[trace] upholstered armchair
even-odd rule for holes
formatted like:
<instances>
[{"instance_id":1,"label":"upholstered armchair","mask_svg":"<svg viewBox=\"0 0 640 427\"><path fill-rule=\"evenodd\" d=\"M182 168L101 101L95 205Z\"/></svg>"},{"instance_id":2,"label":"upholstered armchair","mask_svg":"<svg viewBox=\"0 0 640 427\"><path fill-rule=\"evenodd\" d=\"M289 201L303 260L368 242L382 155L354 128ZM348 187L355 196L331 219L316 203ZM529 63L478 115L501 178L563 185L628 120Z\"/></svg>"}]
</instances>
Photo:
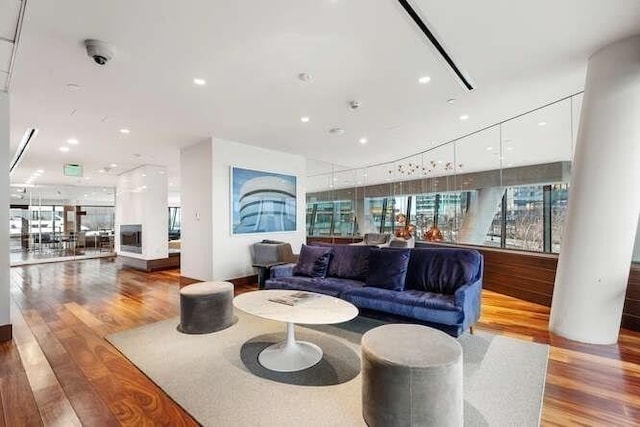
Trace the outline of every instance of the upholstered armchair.
<instances>
[{"instance_id":1,"label":"upholstered armchair","mask_svg":"<svg viewBox=\"0 0 640 427\"><path fill-rule=\"evenodd\" d=\"M271 267L278 265L297 262L297 255L294 254L290 243L270 240L264 240L254 244L252 253L253 259L253 267L258 268L258 282L260 290L264 286L264 282L269 276Z\"/></svg>"},{"instance_id":2,"label":"upholstered armchair","mask_svg":"<svg viewBox=\"0 0 640 427\"><path fill-rule=\"evenodd\" d=\"M375 246L380 247L385 247L389 246L389 242L391 241L391 234L369 233L365 233L364 237L362 242L354 243L351 245Z\"/></svg>"}]
</instances>

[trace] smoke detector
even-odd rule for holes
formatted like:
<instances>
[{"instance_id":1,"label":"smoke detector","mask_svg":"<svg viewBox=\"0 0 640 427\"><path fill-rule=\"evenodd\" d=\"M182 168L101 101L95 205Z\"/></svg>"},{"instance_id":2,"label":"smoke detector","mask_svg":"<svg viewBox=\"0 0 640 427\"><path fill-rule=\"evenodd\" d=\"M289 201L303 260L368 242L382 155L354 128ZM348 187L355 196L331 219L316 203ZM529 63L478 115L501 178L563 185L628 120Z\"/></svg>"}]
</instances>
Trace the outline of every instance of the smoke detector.
<instances>
[{"instance_id":1,"label":"smoke detector","mask_svg":"<svg viewBox=\"0 0 640 427\"><path fill-rule=\"evenodd\" d=\"M353 101L349 101L349 109L353 111L354 111L360 108L361 106L361 102L356 100L351 100Z\"/></svg>"}]
</instances>

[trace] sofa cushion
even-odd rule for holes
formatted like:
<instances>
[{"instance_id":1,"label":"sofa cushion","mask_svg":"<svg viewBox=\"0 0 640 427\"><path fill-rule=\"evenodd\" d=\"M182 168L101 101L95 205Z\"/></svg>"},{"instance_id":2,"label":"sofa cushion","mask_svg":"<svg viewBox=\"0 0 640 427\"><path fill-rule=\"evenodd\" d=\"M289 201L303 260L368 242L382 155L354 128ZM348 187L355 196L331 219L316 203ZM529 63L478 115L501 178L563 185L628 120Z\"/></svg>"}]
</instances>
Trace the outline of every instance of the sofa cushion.
<instances>
[{"instance_id":1,"label":"sofa cushion","mask_svg":"<svg viewBox=\"0 0 640 427\"><path fill-rule=\"evenodd\" d=\"M412 250L406 277L405 289L409 289L453 295L458 288L463 285L479 279L482 256L476 250L460 249L443 249L417 248Z\"/></svg>"},{"instance_id":2,"label":"sofa cushion","mask_svg":"<svg viewBox=\"0 0 640 427\"><path fill-rule=\"evenodd\" d=\"M349 279L361 281L365 281L368 271L368 259L371 247L359 245L335 244L320 242L314 242L310 244L313 246L332 247L333 251L327 273L327 277L333 277Z\"/></svg>"},{"instance_id":3,"label":"sofa cushion","mask_svg":"<svg viewBox=\"0 0 640 427\"><path fill-rule=\"evenodd\" d=\"M301 250L297 263L293 270L293 274L299 276L315 277L322 278L326 275L332 252L332 248L328 247L307 246L303 244Z\"/></svg>"},{"instance_id":4,"label":"sofa cushion","mask_svg":"<svg viewBox=\"0 0 640 427\"><path fill-rule=\"evenodd\" d=\"M360 246L342 245L332 245L333 252L327 273L327 277L333 277L365 281L368 273L368 261L371 248L367 246Z\"/></svg>"},{"instance_id":5,"label":"sofa cushion","mask_svg":"<svg viewBox=\"0 0 640 427\"><path fill-rule=\"evenodd\" d=\"M366 285L390 290L401 291L404 289L405 281L410 253L410 249L395 249L391 250L385 249L371 249L369 256L369 269L366 281Z\"/></svg>"},{"instance_id":6,"label":"sofa cushion","mask_svg":"<svg viewBox=\"0 0 640 427\"><path fill-rule=\"evenodd\" d=\"M363 282L345 279L329 278L323 278L325 279L298 276L286 277L267 280L265 284L265 289L287 289L302 290L310 292L315 292L337 297L345 291L360 288L364 286Z\"/></svg>"},{"instance_id":7,"label":"sofa cushion","mask_svg":"<svg viewBox=\"0 0 640 427\"><path fill-rule=\"evenodd\" d=\"M464 320L464 313L461 308L455 306L453 296L413 290L406 290L402 292L370 287L353 288L344 292L340 297L360 308L373 310L428 322L449 325L461 325Z\"/></svg>"}]
</instances>

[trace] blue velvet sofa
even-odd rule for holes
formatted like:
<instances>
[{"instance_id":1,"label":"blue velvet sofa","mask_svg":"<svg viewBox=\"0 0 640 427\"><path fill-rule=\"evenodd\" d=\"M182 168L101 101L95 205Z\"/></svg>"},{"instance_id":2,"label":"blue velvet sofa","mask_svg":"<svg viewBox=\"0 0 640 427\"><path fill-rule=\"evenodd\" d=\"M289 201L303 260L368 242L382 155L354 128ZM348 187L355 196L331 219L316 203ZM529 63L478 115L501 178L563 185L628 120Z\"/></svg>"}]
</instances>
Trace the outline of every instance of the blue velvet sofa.
<instances>
[{"instance_id":1,"label":"blue velvet sofa","mask_svg":"<svg viewBox=\"0 0 640 427\"><path fill-rule=\"evenodd\" d=\"M316 277L296 274L297 264L287 264L272 268L270 277L265 284L265 289L284 289L301 290L326 294L346 300L360 309L362 314L413 322L435 327L457 337L473 326L480 316L483 269L483 257L478 251L469 249L433 248L396 249L392 248L381 249L364 246L336 245L323 245L331 253L324 275L316 269L314 273ZM403 253L405 264L398 266L399 252ZM302 247L300 263L308 247ZM384 277L389 273L389 278Z\"/></svg>"}]
</instances>

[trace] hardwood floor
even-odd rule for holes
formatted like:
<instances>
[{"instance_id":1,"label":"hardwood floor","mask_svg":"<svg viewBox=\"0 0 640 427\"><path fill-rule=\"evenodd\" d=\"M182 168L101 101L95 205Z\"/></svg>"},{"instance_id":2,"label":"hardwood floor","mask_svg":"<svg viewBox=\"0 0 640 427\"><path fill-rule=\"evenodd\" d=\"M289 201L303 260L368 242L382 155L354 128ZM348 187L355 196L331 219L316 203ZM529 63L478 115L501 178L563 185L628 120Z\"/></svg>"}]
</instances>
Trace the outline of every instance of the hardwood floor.
<instances>
[{"instance_id":1,"label":"hardwood floor","mask_svg":"<svg viewBox=\"0 0 640 427\"><path fill-rule=\"evenodd\" d=\"M179 274L178 270L150 273L122 269L112 258L11 268L11 285L14 340L0 345L0 427L51 425L60 426L160 425L189 426L198 424L106 341L105 335L179 315ZM483 314L477 329L551 345L542 417L543 425L557 426L576 425L640 425L640 334L623 330L617 346L595 346L576 343L550 335L547 329L549 308L485 290L483 298ZM236 286L238 292L252 290L252 286Z\"/></svg>"}]
</instances>

